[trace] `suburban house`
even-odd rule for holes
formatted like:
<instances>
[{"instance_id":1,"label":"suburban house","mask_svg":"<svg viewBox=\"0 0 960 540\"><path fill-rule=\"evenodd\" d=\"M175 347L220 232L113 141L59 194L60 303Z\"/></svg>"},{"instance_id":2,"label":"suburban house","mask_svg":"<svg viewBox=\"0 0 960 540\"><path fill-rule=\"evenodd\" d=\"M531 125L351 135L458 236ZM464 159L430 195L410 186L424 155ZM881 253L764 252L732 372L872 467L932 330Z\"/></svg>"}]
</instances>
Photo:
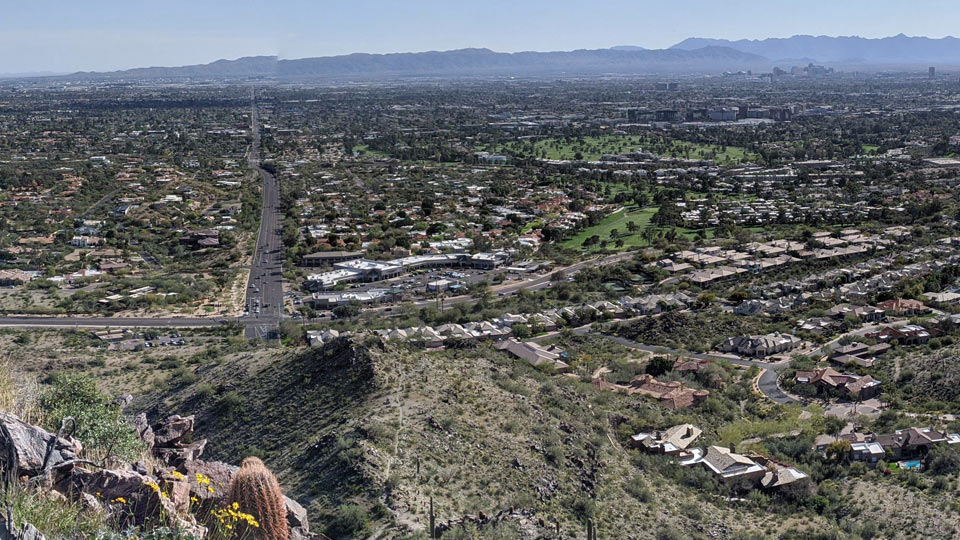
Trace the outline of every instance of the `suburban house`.
<instances>
[{"instance_id":1,"label":"suburban house","mask_svg":"<svg viewBox=\"0 0 960 540\"><path fill-rule=\"evenodd\" d=\"M944 306L954 306L960 304L960 294L953 292L941 292L937 293L933 292L927 292L922 295L928 303Z\"/></svg>"},{"instance_id":2,"label":"suburban house","mask_svg":"<svg viewBox=\"0 0 960 540\"><path fill-rule=\"evenodd\" d=\"M873 466L881 460L895 460L920 457L926 455L932 447L943 444L952 445L960 445L960 434L941 432L931 427L912 427L906 429L898 430L894 433L877 435L854 432L841 435L837 438L829 435L820 435L815 442L815 449L819 452L823 452L832 443L839 440L845 440L851 442L851 448L849 456L851 460L864 462Z\"/></svg>"},{"instance_id":3,"label":"suburban house","mask_svg":"<svg viewBox=\"0 0 960 540\"><path fill-rule=\"evenodd\" d=\"M733 352L747 356L764 357L790 351L799 346L802 340L795 336L778 333L774 333L761 336L742 336L729 338L718 347L721 352Z\"/></svg>"},{"instance_id":4,"label":"suburban house","mask_svg":"<svg viewBox=\"0 0 960 540\"><path fill-rule=\"evenodd\" d=\"M911 299L904 299L900 299L888 300L877 304L877 307L891 314L903 316L917 315L929 313L930 309L920 301Z\"/></svg>"},{"instance_id":5,"label":"suburban house","mask_svg":"<svg viewBox=\"0 0 960 540\"><path fill-rule=\"evenodd\" d=\"M902 345L922 345L927 343L933 336L933 330L928 330L920 325L906 325L902 327L886 327L876 331L865 334L865 337L877 340L884 343L888 343L895 340Z\"/></svg>"},{"instance_id":6,"label":"suburban house","mask_svg":"<svg viewBox=\"0 0 960 540\"><path fill-rule=\"evenodd\" d=\"M939 444L960 444L960 438L943 432L939 432L931 427L920 428L912 427L907 429L898 430L891 434L877 435L875 439L876 443L883 447L890 456L896 459L926 455L932 447Z\"/></svg>"},{"instance_id":7,"label":"suburban house","mask_svg":"<svg viewBox=\"0 0 960 540\"><path fill-rule=\"evenodd\" d=\"M854 461L861 461L873 466L886 456L883 446L875 442L857 442L851 444L850 459Z\"/></svg>"},{"instance_id":8,"label":"suburban house","mask_svg":"<svg viewBox=\"0 0 960 540\"><path fill-rule=\"evenodd\" d=\"M760 481L761 486L766 489L777 489L792 484L800 482L809 481L808 475L793 467L781 467L767 471Z\"/></svg>"},{"instance_id":9,"label":"suburban house","mask_svg":"<svg viewBox=\"0 0 960 540\"><path fill-rule=\"evenodd\" d=\"M692 457L694 453L686 449L701 435L702 430L690 424L682 424L669 428L664 431L656 431L637 434L631 437L631 445L636 448L642 448L652 453L661 453L682 458Z\"/></svg>"},{"instance_id":10,"label":"suburban house","mask_svg":"<svg viewBox=\"0 0 960 540\"><path fill-rule=\"evenodd\" d=\"M872 346L857 342L855 342L841 346L833 350L829 357L830 361L842 365L856 365L864 367L870 367L874 365L875 361L875 357L882 354L891 348L890 344L882 343Z\"/></svg>"},{"instance_id":11,"label":"suburban house","mask_svg":"<svg viewBox=\"0 0 960 540\"><path fill-rule=\"evenodd\" d=\"M651 375L647 374L636 377L628 386L630 393L638 393L652 397L668 408L676 409L689 407L704 400L709 395L709 391L686 388L681 382L675 381L664 382L658 381Z\"/></svg>"},{"instance_id":12,"label":"suburban house","mask_svg":"<svg viewBox=\"0 0 960 540\"><path fill-rule=\"evenodd\" d=\"M838 393L843 394L852 399L868 399L880 394L880 382L867 375L862 377L857 375L840 373L832 368L828 367L809 371L796 371L795 381L800 384L808 384L816 386L819 393Z\"/></svg>"},{"instance_id":13,"label":"suburban house","mask_svg":"<svg viewBox=\"0 0 960 540\"><path fill-rule=\"evenodd\" d=\"M746 456L734 453L732 449L715 446L709 446L701 462L706 468L724 481L733 482L745 480L751 483L757 483L766 475L767 469Z\"/></svg>"},{"instance_id":14,"label":"suburban house","mask_svg":"<svg viewBox=\"0 0 960 540\"><path fill-rule=\"evenodd\" d=\"M709 391L685 388L681 382L675 381L665 382L657 381L652 375L646 374L634 378L629 385L611 383L599 378L594 380L594 384L600 389L625 392L629 394L641 394L654 398L662 405L671 409L677 409L689 407L701 402L709 396Z\"/></svg>"},{"instance_id":15,"label":"suburban house","mask_svg":"<svg viewBox=\"0 0 960 540\"><path fill-rule=\"evenodd\" d=\"M562 360L568 356L562 349L552 346L546 348L533 342L521 342L515 338L511 338L500 342L496 346L497 349L504 350L519 358L526 360L535 366L548 365L560 372L569 371L569 365Z\"/></svg>"}]
</instances>

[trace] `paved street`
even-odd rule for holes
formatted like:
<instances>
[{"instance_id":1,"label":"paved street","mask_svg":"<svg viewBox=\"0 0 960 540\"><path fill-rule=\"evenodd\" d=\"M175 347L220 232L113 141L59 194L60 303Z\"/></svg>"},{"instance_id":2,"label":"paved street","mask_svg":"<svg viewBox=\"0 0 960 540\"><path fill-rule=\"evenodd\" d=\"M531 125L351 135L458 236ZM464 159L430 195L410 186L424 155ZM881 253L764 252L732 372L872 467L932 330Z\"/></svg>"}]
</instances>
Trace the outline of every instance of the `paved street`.
<instances>
[{"instance_id":1,"label":"paved street","mask_svg":"<svg viewBox=\"0 0 960 540\"><path fill-rule=\"evenodd\" d=\"M255 101L251 108L251 128L253 140L248 158L251 168L258 170L263 182L263 199L261 223L246 290L245 308L247 315L240 320L245 329L245 336L249 338L266 337L270 335L277 329L283 313L282 259L283 251L281 232L281 213L279 203L279 184L274 175L261 167L261 142L258 110Z\"/></svg>"}]
</instances>

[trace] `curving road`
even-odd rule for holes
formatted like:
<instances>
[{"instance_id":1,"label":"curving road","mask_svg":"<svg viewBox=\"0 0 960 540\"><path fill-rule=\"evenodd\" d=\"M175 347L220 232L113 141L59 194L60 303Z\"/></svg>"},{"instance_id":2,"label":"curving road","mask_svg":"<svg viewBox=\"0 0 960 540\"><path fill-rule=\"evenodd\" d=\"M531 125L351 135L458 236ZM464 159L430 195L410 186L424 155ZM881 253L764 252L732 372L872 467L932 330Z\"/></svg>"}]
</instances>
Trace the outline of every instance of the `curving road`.
<instances>
[{"instance_id":1,"label":"curving road","mask_svg":"<svg viewBox=\"0 0 960 540\"><path fill-rule=\"evenodd\" d=\"M786 365L775 365L767 362L707 354L678 351L663 347L646 345L618 336L606 334L601 335L624 346L656 354L669 354L702 360L719 361L727 361L733 364L750 367L754 366L759 367L762 371L758 381L758 388L768 399L781 404L791 404L797 402L781 390L777 383L779 376L778 368L786 367Z\"/></svg>"}]
</instances>

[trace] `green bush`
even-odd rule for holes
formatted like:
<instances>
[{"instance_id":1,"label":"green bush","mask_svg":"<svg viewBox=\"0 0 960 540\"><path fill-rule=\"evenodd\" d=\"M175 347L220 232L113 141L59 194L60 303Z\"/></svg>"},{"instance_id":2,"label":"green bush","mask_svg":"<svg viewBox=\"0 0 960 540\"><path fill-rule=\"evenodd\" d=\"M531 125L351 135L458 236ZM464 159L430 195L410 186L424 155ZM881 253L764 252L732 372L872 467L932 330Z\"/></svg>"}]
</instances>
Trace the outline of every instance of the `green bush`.
<instances>
[{"instance_id":1,"label":"green bush","mask_svg":"<svg viewBox=\"0 0 960 540\"><path fill-rule=\"evenodd\" d=\"M50 377L50 385L42 395L40 404L47 420L46 427L54 432L59 429L63 418L72 417L76 420L77 427L74 436L80 440L87 452L93 452L101 457L115 456L128 461L137 459L144 448L133 427L123 416L121 408L107 396L100 392L95 383L90 377L78 375L54 375Z\"/></svg>"},{"instance_id":2,"label":"green bush","mask_svg":"<svg viewBox=\"0 0 960 540\"><path fill-rule=\"evenodd\" d=\"M625 484L625 491L642 503L647 503L651 501L653 497L652 492L647 486L643 479L639 475L635 475Z\"/></svg>"},{"instance_id":3,"label":"green bush","mask_svg":"<svg viewBox=\"0 0 960 540\"><path fill-rule=\"evenodd\" d=\"M369 525L369 516L367 512L362 506L352 504L342 506L326 529L326 534L332 538L351 538L361 536L365 536Z\"/></svg>"}]
</instances>

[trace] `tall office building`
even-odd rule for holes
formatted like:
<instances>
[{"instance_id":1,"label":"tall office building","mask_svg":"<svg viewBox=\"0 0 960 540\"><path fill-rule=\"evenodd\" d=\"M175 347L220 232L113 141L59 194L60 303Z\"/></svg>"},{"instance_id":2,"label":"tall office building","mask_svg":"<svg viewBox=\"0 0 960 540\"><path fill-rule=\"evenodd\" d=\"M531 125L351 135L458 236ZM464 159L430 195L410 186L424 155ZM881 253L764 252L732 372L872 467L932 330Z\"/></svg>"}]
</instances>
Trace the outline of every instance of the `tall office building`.
<instances>
[{"instance_id":1,"label":"tall office building","mask_svg":"<svg viewBox=\"0 0 960 540\"><path fill-rule=\"evenodd\" d=\"M928 78L933 80L936 76L936 68L932 66L928 68Z\"/></svg>"}]
</instances>

